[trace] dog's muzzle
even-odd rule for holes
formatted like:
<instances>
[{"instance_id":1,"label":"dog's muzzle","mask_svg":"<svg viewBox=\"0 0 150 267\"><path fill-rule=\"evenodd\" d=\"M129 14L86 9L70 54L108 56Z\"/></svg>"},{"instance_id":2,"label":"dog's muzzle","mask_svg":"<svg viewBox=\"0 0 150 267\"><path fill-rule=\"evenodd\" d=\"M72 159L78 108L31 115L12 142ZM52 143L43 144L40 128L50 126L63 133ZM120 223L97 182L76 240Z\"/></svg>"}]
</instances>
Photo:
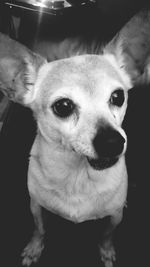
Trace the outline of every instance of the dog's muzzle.
<instances>
[{"instance_id":1,"label":"dog's muzzle","mask_svg":"<svg viewBox=\"0 0 150 267\"><path fill-rule=\"evenodd\" d=\"M120 155L123 153L125 140L123 136L117 131L111 127L109 126L110 127L106 126L108 127L100 128L95 137L93 141L93 146L97 156L96 158L88 158L88 161L92 168L93 167L95 169L100 170L104 169L109 168L115 164L118 160Z\"/></svg>"}]
</instances>

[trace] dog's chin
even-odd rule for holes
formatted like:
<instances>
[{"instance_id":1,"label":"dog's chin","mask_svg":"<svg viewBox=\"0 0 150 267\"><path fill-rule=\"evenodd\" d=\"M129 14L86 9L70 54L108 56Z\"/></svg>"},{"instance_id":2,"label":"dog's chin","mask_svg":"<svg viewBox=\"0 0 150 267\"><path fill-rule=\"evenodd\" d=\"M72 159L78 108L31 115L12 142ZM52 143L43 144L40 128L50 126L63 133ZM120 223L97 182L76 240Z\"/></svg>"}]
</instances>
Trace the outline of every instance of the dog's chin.
<instances>
[{"instance_id":1,"label":"dog's chin","mask_svg":"<svg viewBox=\"0 0 150 267\"><path fill-rule=\"evenodd\" d=\"M117 157L110 158L106 158L102 157L104 158L93 159L95 158L87 158L88 161L91 167L96 170L103 170L111 167L115 165L117 162L119 158Z\"/></svg>"}]
</instances>

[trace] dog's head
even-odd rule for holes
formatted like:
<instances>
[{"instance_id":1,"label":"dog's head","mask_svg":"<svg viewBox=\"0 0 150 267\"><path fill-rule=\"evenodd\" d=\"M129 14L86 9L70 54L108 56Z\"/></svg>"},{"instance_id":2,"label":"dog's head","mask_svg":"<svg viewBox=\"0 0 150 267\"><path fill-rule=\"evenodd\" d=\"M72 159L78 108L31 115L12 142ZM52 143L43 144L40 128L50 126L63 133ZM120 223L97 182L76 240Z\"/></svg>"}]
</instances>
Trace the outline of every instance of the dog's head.
<instances>
[{"instance_id":1,"label":"dog's head","mask_svg":"<svg viewBox=\"0 0 150 267\"><path fill-rule=\"evenodd\" d=\"M118 67L114 56L110 55L82 55L45 64L40 68L35 87L24 96L24 103L30 105L36 115L39 130L43 137L50 143L53 141L58 146L62 147L62 149L71 151L78 154L81 158L85 157L93 168L102 169L112 166L126 150L126 135L121 126L127 106L128 90L131 86L130 80L127 74Z\"/></svg>"},{"instance_id":2,"label":"dog's head","mask_svg":"<svg viewBox=\"0 0 150 267\"><path fill-rule=\"evenodd\" d=\"M54 143L56 147L76 154L80 157L85 159L94 169L104 169L113 166L125 152L127 140L126 135L121 126L126 112L128 95L128 91L139 78L140 74L135 62L123 45L123 39L119 37L105 47L102 55L82 55L47 63L44 59L28 50L19 44L2 35L1 41L5 43L2 48L6 50L7 45L13 46L13 54L9 48L4 54L2 52L0 63L0 87L11 99L31 108L37 121L38 128L38 132L49 144Z\"/></svg>"}]
</instances>

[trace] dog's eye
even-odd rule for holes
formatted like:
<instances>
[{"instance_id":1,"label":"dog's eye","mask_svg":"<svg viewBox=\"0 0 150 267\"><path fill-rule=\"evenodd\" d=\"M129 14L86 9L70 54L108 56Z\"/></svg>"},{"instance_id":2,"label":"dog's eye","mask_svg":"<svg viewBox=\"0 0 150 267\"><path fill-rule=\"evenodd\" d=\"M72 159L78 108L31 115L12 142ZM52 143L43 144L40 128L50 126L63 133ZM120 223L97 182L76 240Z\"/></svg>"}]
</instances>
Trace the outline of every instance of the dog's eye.
<instances>
[{"instance_id":1,"label":"dog's eye","mask_svg":"<svg viewBox=\"0 0 150 267\"><path fill-rule=\"evenodd\" d=\"M75 105L72 100L71 100L67 98L63 98L58 100L52 105L52 109L55 115L57 115L57 116L62 118L66 118L70 116L71 116L75 108Z\"/></svg>"},{"instance_id":2,"label":"dog's eye","mask_svg":"<svg viewBox=\"0 0 150 267\"><path fill-rule=\"evenodd\" d=\"M125 99L124 92L122 89L118 89L114 91L111 96L110 100L110 104L113 105L120 107L123 105Z\"/></svg>"}]
</instances>

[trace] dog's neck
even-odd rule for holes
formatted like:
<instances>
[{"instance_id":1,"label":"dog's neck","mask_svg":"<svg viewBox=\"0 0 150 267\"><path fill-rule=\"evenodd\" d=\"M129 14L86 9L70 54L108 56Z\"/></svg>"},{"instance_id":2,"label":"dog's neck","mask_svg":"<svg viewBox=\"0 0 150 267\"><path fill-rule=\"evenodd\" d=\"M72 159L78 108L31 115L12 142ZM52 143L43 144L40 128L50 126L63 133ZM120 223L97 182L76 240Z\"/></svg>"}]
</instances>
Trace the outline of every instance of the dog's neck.
<instances>
[{"instance_id":1,"label":"dog's neck","mask_svg":"<svg viewBox=\"0 0 150 267\"><path fill-rule=\"evenodd\" d=\"M31 157L29 167L28 184L30 195L35 198L40 205L71 220L80 222L88 219L102 218L103 216L110 215L110 208L112 213L113 211L124 205L126 197L127 181L127 175L124 157L119 160L115 166L101 171L96 171L88 164L87 160L67 150L61 148L52 142L48 144L46 140L39 135L37 135L31 151Z\"/></svg>"}]
</instances>

